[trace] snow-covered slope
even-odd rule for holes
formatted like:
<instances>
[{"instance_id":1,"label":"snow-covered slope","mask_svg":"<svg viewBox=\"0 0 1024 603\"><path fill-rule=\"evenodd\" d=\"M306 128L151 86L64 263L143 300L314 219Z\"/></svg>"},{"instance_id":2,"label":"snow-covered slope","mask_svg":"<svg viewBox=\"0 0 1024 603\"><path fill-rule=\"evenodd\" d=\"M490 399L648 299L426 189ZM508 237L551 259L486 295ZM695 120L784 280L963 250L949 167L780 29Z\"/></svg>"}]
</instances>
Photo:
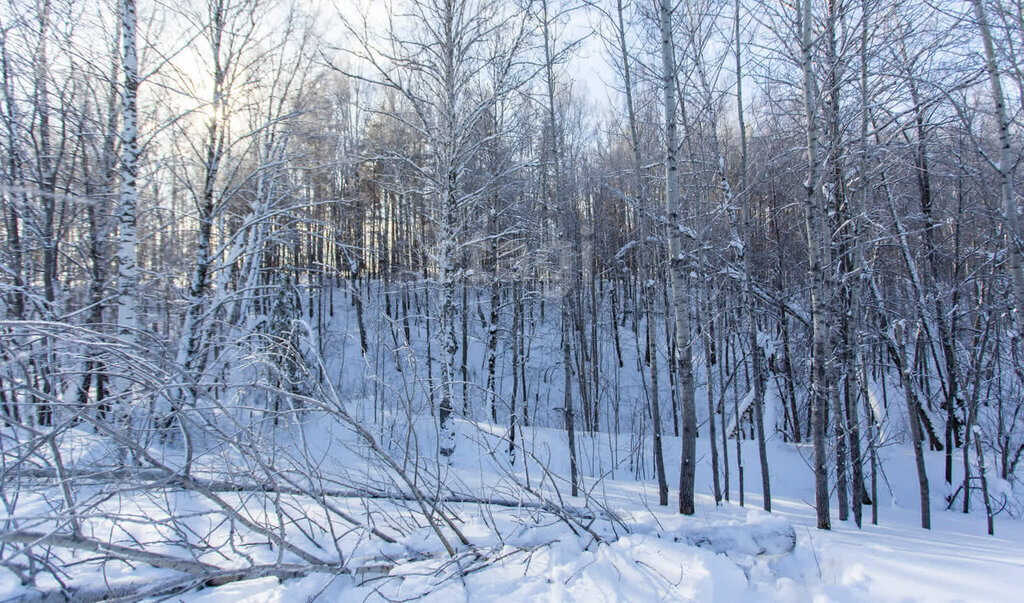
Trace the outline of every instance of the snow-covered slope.
<instances>
[{"instance_id":1,"label":"snow-covered slope","mask_svg":"<svg viewBox=\"0 0 1024 603\"><path fill-rule=\"evenodd\" d=\"M311 392L302 407L262 423L246 371L235 372L207 416L238 420L221 437L198 439L191 485L154 467L181 465L180 441L151 438L149 450L156 460L134 473L106 473L79 480L74 496L88 514L79 518L86 536L161 555L162 568L101 558L94 549L62 554L61 580L69 593L84 598L169 592L184 601L412 600L637 601L1019 601L1024 587L1024 525L1004 512L997 516L995 537L986 535L985 513L947 510L942 453L926 452L932 495L932 531L919 528L917 479L913 455L904 443L897 402L891 399L879 458L877 526L870 523L872 507L864 507L864 527L837 520L834 495L832 531L815 530L810 446L788 442L770 427L768 445L773 513L764 513L755 441L742 439L745 507L740 508L735 438L729 439L729 500L715 505L706 422L698 437L697 512L692 517L676 514L673 491L668 507L659 507L638 345L624 347L624 366L619 369L607 337L600 341L607 377L599 432L576 434L582 477L580 497L569 496L568 441L555 408L560 397L556 328L539 320L530 343L527 371L530 422L517 432L514 457L509 454L508 406L501 406L492 424L481 387L467 387L471 408L456 421L456 452L449 458L438 457L437 418L431 413L423 323L412 320L412 345L393 345L398 339L385 319L370 323L371 345L365 357L360 353L351 308L339 298L334 322L323 335L324 367L332 386ZM55 486L6 492L8 527L32 525L37 534L65 529L48 520L63 495ZM67 430L57 442L65 463L75 474L116 464L118 448L83 425ZM34 590L23 586L14 568L0 567L0 601L58 593L62 585L42 573ZM170 558L217 567L218 579L193 579L167 567ZM469 382L483 382L483 341L470 337ZM513 383L508 355L498 358L498 402L504 405ZM668 434L663 441L671 486L679 466L680 440ZM696 360L700 419L707 421L706 380L699 348ZM336 565L319 569L300 559L303 552ZM782 411L769 400L768 425L774 425ZM41 468L49 465L46 448L34 452ZM277 536L299 547L282 551ZM671 435L671 409L661 417ZM246 521L272 528L258 534ZM962 480L957 462L952 483ZM622 341L636 339L625 327ZM742 390L727 403L746 398Z\"/></svg>"}]
</instances>

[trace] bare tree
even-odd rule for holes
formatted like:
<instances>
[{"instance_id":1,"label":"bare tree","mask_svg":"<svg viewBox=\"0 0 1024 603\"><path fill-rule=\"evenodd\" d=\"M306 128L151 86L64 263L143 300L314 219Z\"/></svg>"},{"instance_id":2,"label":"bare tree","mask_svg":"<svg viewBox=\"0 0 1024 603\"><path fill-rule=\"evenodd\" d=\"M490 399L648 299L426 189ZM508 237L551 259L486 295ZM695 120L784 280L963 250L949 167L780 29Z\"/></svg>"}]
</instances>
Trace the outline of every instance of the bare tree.
<instances>
[{"instance_id":1,"label":"bare tree","mask_svg":"<svg viewBox=\"0 0 1024 603\"><path fill-rule=\"evenodd\" d=\"M818 529L830 529L828 475L825 438L826 426L825 414L828 405L830 388L827 380L828 334L826 296L828 292L827 270L831 262L828 255L827 211L821 189L821 168L818 156L818 138L816 84L813 72L815 38L812 5L811 0L803 0L795 4L797 28L800 39L800 61L802 72L802 85L806 135L807 173L804 184L806 191L806 224L808 255L808 274L813 284L811 292L812 350L811 418L814 455L815 496Z\"/></svg>"},{"instance_id":2,"label":"bare tree","mask_svg":"<svg viewBox=\"0 0 1024 603\"><path fill-rule=\"evenodd\" d=\"M120 336L130 345L135 345L139 322L137 236L136 217L138 202L137 180L139 159L137 98L139 85L136 27L137 20L135 0L120 0L121 68L124 80L122 93L120 145L120 206L118 214L118 295L117 322ZM121 396L128 395L128 384L121 380L115 384L115 393Z\"/></svg>"},{"instance_id":3,"label":"bare tree","mask_svg":"<svg viewBox=\"0 0 1024 603\"><path fill-rule=\"evenodd\" d=\"M694 513L694 488L696 457L696 413L694 393L690 323L690 296L686 281L689 270L686 253L683 249L683 238L686 226L682 221L683 200L679 186L677 153L678 149L676 114L676 65L673 29L673 3L669 0L662 0L659 9L662 67L661 74L664 99L666 192L667 237L672 295L676 355L673 361L677 365L680 394L682 444L679 495L679 513L690 515Z\"/></svg>"}]
</instances>

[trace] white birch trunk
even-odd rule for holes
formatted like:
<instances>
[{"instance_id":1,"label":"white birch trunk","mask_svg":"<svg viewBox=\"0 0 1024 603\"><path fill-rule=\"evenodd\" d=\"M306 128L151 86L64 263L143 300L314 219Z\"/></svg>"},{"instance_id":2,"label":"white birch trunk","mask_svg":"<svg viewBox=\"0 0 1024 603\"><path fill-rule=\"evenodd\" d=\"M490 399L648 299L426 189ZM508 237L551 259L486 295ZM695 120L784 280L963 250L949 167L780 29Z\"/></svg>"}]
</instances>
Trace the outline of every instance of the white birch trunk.
<instances>
[{"instance_id":1,"label":"white birch trunk","mask_svg":"<svg viewBox=\"0 0 1024 603\"><path fill-rule=\"evenodd\" d=\"M743 102L740 5L740 0L735 0L734 9L737 114L740 139L740 184L738 196L743 194L743 248L744 294L748 324L748 332L754 387L754 417L757 436L763 497L763 508L767 511L772 511L770 476L765 440L764 411L767 378L762 347L758 337L757 312L753 290L754 267L752 254L753 222L750 199L748 195L748 157L744 108ZM719 164L726 192L730 190L724 174L724 158L719 151ZM710 393L710 375L708 379Z\"/></svg>"},{"instance_id":2,"label":"white birch trunk","mask_svg":"<svg viewBox=\"0 0 1024 603\"><path fill-rule=\"evenodd\" d=\"M976 19L985 52L986 65L996 114L999 143L999 162L997 167L999 172L1001 201L1004 208L1007 232L1006 241L1014 297L1013 301L1016 321L1018 340L1024 337L1024 260L1018 239L1019 233L1017 207L1014 199L1013 182L1013 172L1014 166L1010 130L1010 118L1008 114L993 41L983 0L972 0Z\"/></svg>"},{"instance_id":3,"label":"white birch trunk","mask_svg":"<svg viewBox=\"0 0 1024 603\"><path fill-rule=\"evenodd\" d=\"M802 83L807 134L806 219L809 271L811 281L812 361L811 390L813 462L818 529L830 529L830 506L828 480L827 453L825 439L825 413L829 402L826 363L827 344L829 337L825 305L827 250L824 228L827 220L819 181L818 138L817 131L815 85L813 71L813 16L810 0L802 0L797 6L801 48Z\"/></svg>"},{"instance_id":4,"label":"white birch trunk","mask_svg":"<svg viewBox=\"0 0 1024 603\"><path fill-rule=\"evenodd\" d=\"M124 82L122 93L122 125L120 135L120 191L119 232L117 254L118 263L117 316L118 334L127 344L135 345L138 326L138 282L136 217L138 200L137 181L139 153L137 123L137 94L139 86L136 41L136 15L135 0L120 0L121 31L122 35L121 60ZM122 394L127 391L126 385L120 378L115 392Z\"/></svg>"},{"instance_id":5,"label":"white birch trunk","mask_svg":"<svg viewBox=\"0 0 1024 603\"><path fill-rule=\"evenodd\" d=\"M440 39L441 69L440 116L443 121L438 143L436 176L439 181L439 237L438 270L441 288L440 339L441 365L441 401L439 409L439 451L442 456L451 456L455 449L455 435L453 421L455 364L457 351L455 293L458 216L459 184L455 157L457 141L458 80L456 57L458 8L449 1L442 6Z\"/></svg>"},{"instance_id":6,"label":"white birch trunk","mask_svg":"<svg viewBox=\"0 0 1024 603\"><path fill-rule=\"evenodd\" d=\"M561 310L562 336L561 346L564 378L563 401L564 424L567 432L570 464L571 495L577 497L579 488L578 469L575 441L575 421L572 391L572 350L573 324L571 310L575 296L575 275L573 270L574 262L571 256L571 243L574 239L571 224L573 218L569 215L572 210L559 196L561 171L559 152L559 137L555 109L555 85L553 67L554 63L547 0L542 0L542 6L547 104L546 108L550 131L551 176L548 193L550 206L562 212L562 240L560 244L562 292Z\"/></svg>"},{"instance_id":7,"label":"white birch trunk","mask_svg":"<svg viewBox=\"0 0 1024 603\"><path fill-rule=\"evenodd\" d=\"M682 438L679 495L679 513L690 515L694 514L696 417L692 364L691 334L689 320L690 294L686 284L687 261L682 246L682 199L680 191L677 156L678 144L676 128L676 68L672 26L673 0L660 0L660 21L663 99L664 105L666 157L666 209L668 216L668 241L676 355L680 396Z\"/></svg>"}]
</instances>

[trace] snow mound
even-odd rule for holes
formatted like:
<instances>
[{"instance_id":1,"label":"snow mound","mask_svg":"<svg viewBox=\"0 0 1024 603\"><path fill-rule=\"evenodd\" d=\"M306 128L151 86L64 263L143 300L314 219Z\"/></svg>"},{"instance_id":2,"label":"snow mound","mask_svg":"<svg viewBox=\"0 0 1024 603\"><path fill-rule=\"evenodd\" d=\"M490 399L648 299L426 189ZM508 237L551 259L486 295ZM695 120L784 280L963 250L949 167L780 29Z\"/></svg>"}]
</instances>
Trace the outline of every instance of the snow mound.
<instances>
[{"instance_id":1,"label":"snow mound","mask_svg":"<svg viewBox=\"0 0 1024 603\"><path fill-rule=\"evenodd\" d=\"M675 536L676 540L720 554L740 554L756 556L761 555L779 555L792 552L796 545L796 532L792 525L782 520L771 520L754 524L736 525L703 526L682 531Z\"/></svg>"}]
</instances>

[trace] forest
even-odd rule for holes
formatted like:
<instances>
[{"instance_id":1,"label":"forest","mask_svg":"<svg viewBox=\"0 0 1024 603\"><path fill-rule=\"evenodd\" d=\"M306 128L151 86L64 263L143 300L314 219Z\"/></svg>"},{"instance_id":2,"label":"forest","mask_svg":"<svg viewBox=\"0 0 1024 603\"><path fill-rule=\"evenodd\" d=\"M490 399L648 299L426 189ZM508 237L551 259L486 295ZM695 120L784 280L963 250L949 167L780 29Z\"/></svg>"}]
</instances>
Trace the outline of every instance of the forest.
<instances>
[{"instance_id":1,"label":"forest","mask_svg":"<svg viewBox=\"0 0 1024 603\"><path fill-rule=\"evenodd\" d=\"M183 0L3 0L0 20L0 599L57 600L413 599L680 600L1008 600L1024 557L1024 225L1019 224L1024 110L1024 0ZM918 541L974 561L946 566L953 587L884 567L886 551L907 549L910 568L928 563Z\"/></svg>"}]
</instances>

